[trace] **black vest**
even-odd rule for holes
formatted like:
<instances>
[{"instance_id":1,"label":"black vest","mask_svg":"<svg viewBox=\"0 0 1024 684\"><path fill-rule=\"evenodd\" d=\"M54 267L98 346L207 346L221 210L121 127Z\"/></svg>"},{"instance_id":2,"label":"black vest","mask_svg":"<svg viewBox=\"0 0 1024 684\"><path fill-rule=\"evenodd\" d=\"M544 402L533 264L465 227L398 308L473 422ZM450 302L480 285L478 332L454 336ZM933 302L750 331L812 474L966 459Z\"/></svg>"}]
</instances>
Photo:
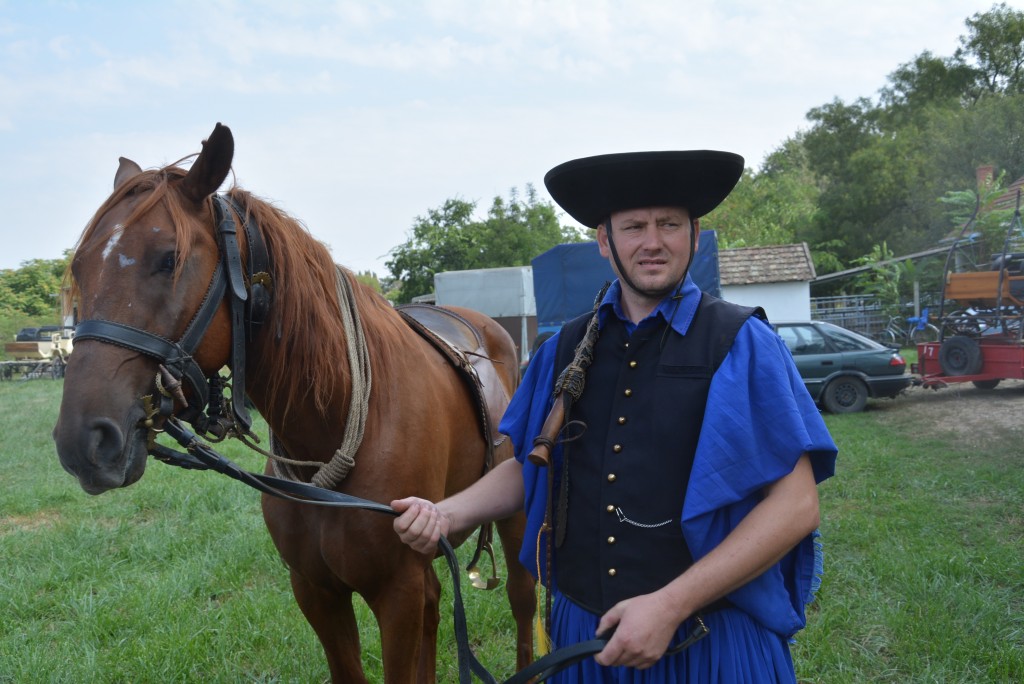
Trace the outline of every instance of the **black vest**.
<instances>
[{"instance_id":1,"label":"black vest","mask_svg":"<svg viewBox=\"0 0 1024 684\"><path fill-rule=\"evenodd\" d=\"M570 598L594 613L603 613L619 601L662 588L692 564L692 557L681 533L680 519L712 376L731 347L738 330L755 309L740 307L704 294L685 337L668 328L666 324L640 328L628 337L623 323L615 316L609 316L596 344L583 395L572 408L569 419L587 424L580 437L562 446L568 464L561 476L567 478L567 507L564 521L565 535L556 553L557 587ZM556 369L566 366L591 314L566 324L559 346Z\"/></svg>"}]
</instances>

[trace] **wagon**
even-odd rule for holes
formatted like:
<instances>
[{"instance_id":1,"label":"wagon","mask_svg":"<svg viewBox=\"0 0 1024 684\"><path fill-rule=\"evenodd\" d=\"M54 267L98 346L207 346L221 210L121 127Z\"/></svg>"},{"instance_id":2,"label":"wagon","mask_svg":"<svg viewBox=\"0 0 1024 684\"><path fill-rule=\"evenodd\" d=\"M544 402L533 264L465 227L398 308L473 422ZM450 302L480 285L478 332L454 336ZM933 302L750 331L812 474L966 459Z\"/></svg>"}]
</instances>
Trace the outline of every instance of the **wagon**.
<instances>
[{"instance_id":1,"label":"wagon","mask_svg":"<svg viewBox=\"0 0 1024 684\"><path fill-rule=\"evenodd\" d=\"M72 351L74 330L69 328L42 328L33 334L19 333L14 342L5 343L4 350L7 360L0 361L0 380L28 379L44 377L59 378L63 377L65 365Z\"/></svg>"},{"instance_id":2,"label":"wagon","mask_svg":"<svg viewBox=\"0 0 1024 684\"><path fill-rule=\"evenodd\" d=\"M918 362L912 369L920 375L920 385L937 389L952 383L970 382L980 389L993 389L1004 379L1024 379L1024 230L1022 226L1018 195L1017 209L1009 226L1001 253L993 255L991 261L981 269L957 272L951 269L958 244L954 244L947 259L944 277L943 303L939 318L940 337L938 341L918 344Z\"/></svg>"}]
</instances>

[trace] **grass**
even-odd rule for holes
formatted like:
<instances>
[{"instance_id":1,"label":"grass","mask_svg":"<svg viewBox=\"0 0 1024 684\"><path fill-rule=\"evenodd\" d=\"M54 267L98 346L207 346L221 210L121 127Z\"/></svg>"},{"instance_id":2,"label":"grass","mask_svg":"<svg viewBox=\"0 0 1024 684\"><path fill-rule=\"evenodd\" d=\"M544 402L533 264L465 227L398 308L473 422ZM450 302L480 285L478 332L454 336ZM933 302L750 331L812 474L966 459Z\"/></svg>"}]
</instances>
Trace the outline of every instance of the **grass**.
<instances>
[{"instance_id":1,"label":"grass","mask_svg":"<svg viewBox=\"0 0 1024 684\"><path fill-rule=\"evenodd\" d=\"M291 596L286 573L262 523L257 494L240 484L213 473L184 471L151 462L141 483L98 497L88 497L60 467L49 435L58 410L62 381L0 382L0 560L0 682L319 682L328 679L322 651ZM885 682L1024 682L1024 534L1022 430L964 438L923 427L893 408L826 418L841 450L836 476L821 487L826 563L825 582L793 649L798 675L806 683ZM478 656L500 679L511 674L513 629L502 592L477 592L463 582L470 630ZM440 682L456 681L449 584L443 602L438 672ZM367 676L382 682L379 643L368 609L358 604ZM224 453L247 467L259 468L260 459L231 446Z\"/></svg>"}]
</instances>

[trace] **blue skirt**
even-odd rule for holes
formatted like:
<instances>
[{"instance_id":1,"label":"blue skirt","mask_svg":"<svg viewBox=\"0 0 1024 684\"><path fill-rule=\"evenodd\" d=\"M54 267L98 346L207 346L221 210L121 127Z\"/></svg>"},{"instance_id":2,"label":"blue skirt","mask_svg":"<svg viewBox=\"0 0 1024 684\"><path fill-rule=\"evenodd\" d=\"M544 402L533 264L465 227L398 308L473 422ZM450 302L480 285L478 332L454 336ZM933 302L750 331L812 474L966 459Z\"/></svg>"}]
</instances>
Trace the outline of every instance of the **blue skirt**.
<instances>
[{"instance_id":1,"label":"blue skirt","mask_svg":"<svg viewBox=\"0 0 1024 684\"><path fill-rule=\"evenodd\" d=\"M729 607L709 613L702 617L710 632L683 652L663 658L650 668L642 670L626 667L609 668L600 666L591 657L553 676L549 681L555 684L771 684L781 683L795 684L796 678L787 640L760 625L741 610ZM552 607L552 638L554 649L594 638L600 617L582 608L557 592ZM681 643L694 627L689 619L681 625L671 644Z\"/></svg>"}]
</instances>

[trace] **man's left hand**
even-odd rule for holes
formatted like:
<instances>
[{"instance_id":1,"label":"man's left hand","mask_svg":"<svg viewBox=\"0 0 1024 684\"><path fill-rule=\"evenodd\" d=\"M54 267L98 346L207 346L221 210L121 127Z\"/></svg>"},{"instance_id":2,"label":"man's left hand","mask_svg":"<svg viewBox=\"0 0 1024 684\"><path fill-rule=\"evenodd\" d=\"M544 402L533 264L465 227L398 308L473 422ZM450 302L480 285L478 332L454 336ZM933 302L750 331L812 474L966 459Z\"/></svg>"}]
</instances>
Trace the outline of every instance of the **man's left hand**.
<instances>
[{"instance_id":1,"label":"man's left hand","mask_svg":"<svg viewBox=\"0 0 1024 684\"><path fill-rule=\"evenodd\" d=\"M595 656L595 661L602 666L626 666L642 669L649 668L663 656L681 621L679 617L656 592L631 598L618 603L602 616L597 629L597 634L603 634L615 627L615 633L602 651Z\"/></svg>"}]
</instances>

